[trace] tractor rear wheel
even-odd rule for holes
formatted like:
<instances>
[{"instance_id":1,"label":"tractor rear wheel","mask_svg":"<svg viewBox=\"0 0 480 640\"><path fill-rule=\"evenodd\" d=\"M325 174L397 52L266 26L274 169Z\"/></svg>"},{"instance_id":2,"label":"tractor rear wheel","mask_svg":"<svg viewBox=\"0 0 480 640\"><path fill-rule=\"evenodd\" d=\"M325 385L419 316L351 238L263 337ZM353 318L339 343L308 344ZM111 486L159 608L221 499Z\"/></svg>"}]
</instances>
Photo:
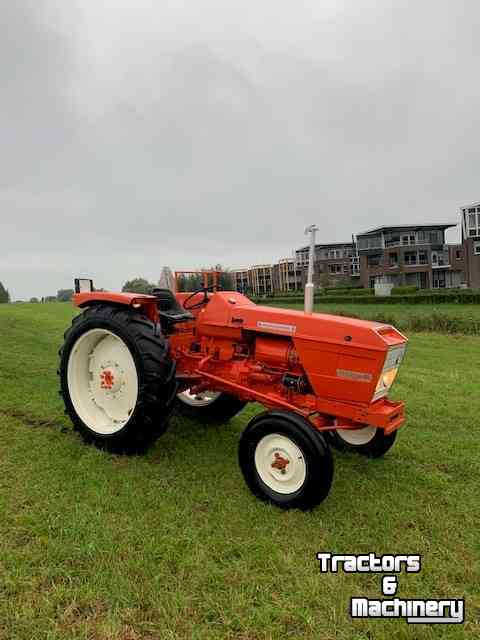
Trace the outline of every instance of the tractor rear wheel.
<instances>
[{"instance_id":1,"label":"tractor rear wheel","mask_svg":"<svg viewBox=\"0 0 480 640\"><path fill-rule=\"evenodd\" d=\"M203 391L197 394L191 393L187 390L178 394L176 400L176 412L181 415L204 422L225 422L231 419L243 409L247 403L232 395L222 392Z\"/></svg>"},{"instance_id":2,"label":"tractor rear wheel","mask_svg":"<svg viewBox=\"0 0 480 640\"><path fill-rule=\"evenodd\" d=\"M304 510L312 509L326 498L329 492L333 477L333 460L328 443L322 434L318 433L309 422L297 414L285 411L276 410L262 413L253 419L242 434L239 445L239 464L247 485L255 496L284 509L297 508Z\"/></svg>"},{"instance_id":3,"label":"tractor rear wheel","mask_svg":"<svg viewBox=\"0 0 480 640\"><path fill-rule=\"evenodd\" d=\"M331 443L337 450L349 450L368 457L375 458L383 456L393 445L396 438L397 430L388 435L386 435L383 429L367 425L356 429L342 429L340 428L330 432Z\"/></svg>"},{"instance_id":4,"label":"tractor rear wheel","mask_svg":"<svg viewBox=\"0 0 480 640\"><path fill-rule=\"evenodd\" d=\"M166 339L155 331L155 325L147 318L131 308L109 305L96 305L88 308L74 319L71 328L66 331L64 344L60 352L60 366L59 370L61 390L67 413L85 441L116 453L136 453L144 451L165 431L172 410L177 389L175 374L175 364L168 353L168 345Z\"/></svg>"}]
</instances>

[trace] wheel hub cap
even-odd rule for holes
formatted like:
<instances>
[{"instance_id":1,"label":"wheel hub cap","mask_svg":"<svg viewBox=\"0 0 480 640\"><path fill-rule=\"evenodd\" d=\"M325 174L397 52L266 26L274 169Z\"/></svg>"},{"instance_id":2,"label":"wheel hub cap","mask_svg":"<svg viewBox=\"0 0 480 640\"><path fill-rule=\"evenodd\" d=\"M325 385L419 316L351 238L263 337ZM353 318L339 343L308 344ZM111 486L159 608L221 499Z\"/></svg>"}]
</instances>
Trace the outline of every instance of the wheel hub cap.
<instances>
[{"instance_id":1,"label":"wheel hub cap","mask_svg":"<svg viewBox=\"0 0 480 640\"><path fill-rule=\"evenodd\" d=\"M100 379L100 388L107 393L116 394L121 388L125 384L124 379L124 371L117 363L107 362L100 365L99 375Z\"/></svg>"},{"instance_id":2,"label":"wheel hub cap","mask_svg":"<svg viewBox=\"0 0 480 640\"><path fill-rule=\"evenodd\" d=\"M286 467L290 462L291 461L287 458L283 457L282 456L279 452L275 452L274 455L274 460L271 464L271 467L279 470L283 476L286 472Z\"/></svg>"},{"instance_id":3,"label":"wheel hub cap","mask_svg":"<svg viewBox=\"0 0 480 640\"><path fill-rule=\"evenodd\" d=\"M271 489L279 493L288 494L298 491L304 483L306 478L306 462L302 451L295 442L286 436L274 433L263 437L258 443L255 452L255 467L262 481Z\"/></svg>"}]
</instances>

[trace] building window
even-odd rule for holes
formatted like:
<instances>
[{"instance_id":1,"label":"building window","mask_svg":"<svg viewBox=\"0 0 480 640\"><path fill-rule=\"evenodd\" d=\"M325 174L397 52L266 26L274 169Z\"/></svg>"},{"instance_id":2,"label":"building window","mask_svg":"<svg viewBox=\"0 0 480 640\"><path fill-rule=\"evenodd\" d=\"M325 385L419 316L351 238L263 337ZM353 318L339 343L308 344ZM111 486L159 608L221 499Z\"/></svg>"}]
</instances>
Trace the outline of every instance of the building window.
<instances>
[{"instance_id":1,"label":"building window","mask_svg":"<svg viewBox=\"0 0 480 640\"><path fill-rule=\"evenodd\" d=\"M397 267L398 265L398 254L396 253L390 253L389 256L389 263L391 267Z\"/></svg>"},{"instance_id":2,"label":"building window","mask_svg":"<svg viewBox=\"0 0 480 640\"><path fill-rule=\"evenodd\" d=\"M418 257L420 266L421 265L426 265L428 262L427 258L427 254L424 252L419 252Z\"/></svg>"},{"instance_id":3,"label":"building window","mask_svg":"<svg viewBox=\"0 0 480 640\"><path fill-rule=\"evenodd\" d=\"M367 265L370 266L380 266L381 254L375 254L367 257Z\"/></svg>"},{"instance_id":4,"label":"building window","mask_svg":"<svg viewBox=\"0 0 480 640\"><path fill-rule=\"evenodd\" d=\"M462 260L462 251L459 249L457 249L456 252L456 260Z\"/></svg>"},{"instance_id":5,"label":"building window","mask_svg":"<svg viewBox=\"0 0 480 640\"><path fill-rule=\"evenodd\" d=\"M329 268L329 272L333 274L341 273L342 271L342 265L340 264L332 264L328 265Z\"/></svg>"},{"instance_id":6,"label":"building window","mask_svg":"<svg viewBox=\"0 0 480 640\"><path fill-rule=\"evenodd\" d=\"M442 239L441 232L437 231L433 231L429 232L429 240L430 244L442 244Z\"/></svg>"},{"instance_id":7,"label":"building window","mask_svg":"<svg viewBox=\"0 0 480 640\"><path fill-rule=\"evenodd\" d=\"M476 241L475 243L474 241L474 255L480 255L480 241Z\"/></svg>"},{"instance_id":8,"label":"building window","mask_svg":"<svg viewBox=\"0 0 480 640\"><path fill-rule=\"evenodd\" d=\"M358 238L358 248L362 250L382 248L382 243L381 236L370 236L368 237Z\"/></svg>"},{"instance_id":9,"label":"building window","mask_svg":"<svg viewBox=\"0 0 480 640\"><path fill-rule=\"evenodd\" d=\"M405 252L404 256L404 260L406 265L416 265L417 263L417 253L415 252Z\"/></svg>"}]
</instances>

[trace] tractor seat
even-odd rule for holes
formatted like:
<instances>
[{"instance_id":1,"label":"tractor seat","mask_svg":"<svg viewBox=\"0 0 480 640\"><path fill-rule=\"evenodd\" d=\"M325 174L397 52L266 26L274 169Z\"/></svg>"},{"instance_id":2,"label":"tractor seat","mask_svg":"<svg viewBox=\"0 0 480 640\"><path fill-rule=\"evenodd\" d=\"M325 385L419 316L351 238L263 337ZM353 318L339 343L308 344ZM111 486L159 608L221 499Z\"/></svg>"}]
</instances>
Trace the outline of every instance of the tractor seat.
<instances>
[{"instance_id":1,"label":"tractor seat","mask_svg":"<svg viewBox=\"0 0 480 640\"><path fill-rule=\"evenodd\" d=\"M194 320L194 316L190 311L186 310L181 306L172 292L168 289L154 288L152 293L157 299L157 306L160 318L165 320L167 324L174 324Z\"/></svg>"}]
</instances>

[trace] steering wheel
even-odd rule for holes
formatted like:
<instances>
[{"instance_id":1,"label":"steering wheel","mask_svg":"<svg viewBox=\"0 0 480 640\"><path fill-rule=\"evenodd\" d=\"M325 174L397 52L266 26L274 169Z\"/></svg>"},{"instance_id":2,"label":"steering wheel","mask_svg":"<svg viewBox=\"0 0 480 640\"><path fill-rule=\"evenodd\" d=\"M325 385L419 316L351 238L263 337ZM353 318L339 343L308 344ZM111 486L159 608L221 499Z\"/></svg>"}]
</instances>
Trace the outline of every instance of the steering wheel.
<instances>
[{"instance_id":1,"label":"steering wheel","mask_svg":"<svg viewBox=\"0 0 480 640\"><path fill-rule=\"evenodd\" d=\"M191 310L196 309L202 306L207 304L209 301L208 294L207 296L208 291L221 290L221 287L217 285L210 285L199 289L195 291L183 301L183 306L185 310ZM187 303L197 295L200 293L203 293L204 295L203 299L196 303L187 306Z\"/></svg>"}]
</instances>

